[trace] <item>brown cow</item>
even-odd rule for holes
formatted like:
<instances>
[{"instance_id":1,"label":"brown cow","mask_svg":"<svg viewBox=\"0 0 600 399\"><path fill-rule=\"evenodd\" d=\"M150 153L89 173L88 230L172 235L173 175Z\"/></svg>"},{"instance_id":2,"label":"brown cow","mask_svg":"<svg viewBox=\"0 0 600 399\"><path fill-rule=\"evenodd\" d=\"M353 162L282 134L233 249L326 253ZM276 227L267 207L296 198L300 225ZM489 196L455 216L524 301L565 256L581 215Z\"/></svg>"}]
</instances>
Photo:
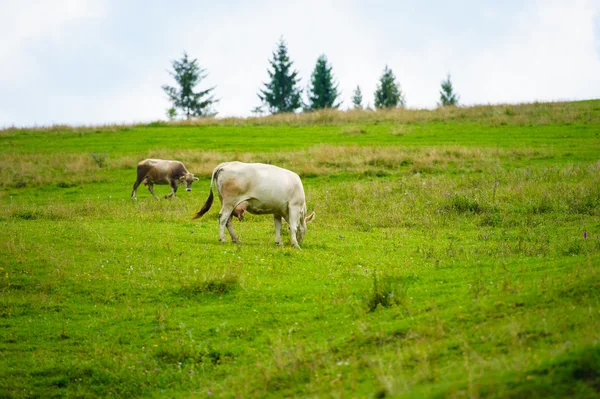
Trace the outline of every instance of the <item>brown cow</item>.
<instances>
[{"instance_id":1,"label":"brown cow","mask_svg":"<svg viewBox=\"0 0 600 399\"><path fill-rule=\"evenodd\" d=\"M158 198L153 189L153 184L170 184L172 191L164 198L176 197L176 192L180 184L186 184L186 191L191 191L191 186L194 181L200 180L187 170L183 163L179 161L154 159L147 159L138 163L137 168L137 179L133 186L132 199L137 199L136 195L136 191L138 187L142 182L147 185L149 190L156 199Z\"/></svg>"}]
</instances>

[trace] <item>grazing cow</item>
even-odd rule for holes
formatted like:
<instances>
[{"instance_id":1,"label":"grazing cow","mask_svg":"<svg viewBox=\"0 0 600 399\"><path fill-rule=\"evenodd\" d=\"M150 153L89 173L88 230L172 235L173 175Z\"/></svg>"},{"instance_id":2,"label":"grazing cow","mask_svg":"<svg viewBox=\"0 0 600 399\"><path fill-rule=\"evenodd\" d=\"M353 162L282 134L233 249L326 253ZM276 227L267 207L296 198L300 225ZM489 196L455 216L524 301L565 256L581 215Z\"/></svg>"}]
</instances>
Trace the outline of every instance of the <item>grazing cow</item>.
<instances>
[{"instance_id":1,"label":"grazing cow","mask_svg":"<svg viewBox=\"0 0 600 399\"><path fill-rule=\"evenodd\" d=\"M138 163L137 168L137 179L133 186L132 198L136 200L136 191L138 187L142 182L147 185L149 190L156 199L158 198L153 189L153 184L170 184L172 191L164 197L168 198L172 196L176 198L176 192L180 184L186 183L186 191L191 191L191 186L194 181L200 180L187 170L183 163L179 161L154 159L147 159Z\"/></svg>"},{"instance_id":2,"label":"grazing cow","mask_svg":"<svg viewBox=\"0 0 600 399\"><path fill-rule=\"evenodd\" d=\"M283 218L290 224L291 242L294 247L299 248L304 238L306 230L306 224L314 218L314 212L307 216L305 197L302 182L297 174L288 170L271 165L258 163L227 162L219 165L214 169L211 180L209 197L200 211L195 215L193 219L199 218L209 210L213 202L213 182L222 205L219 215L220 231L220 241L225 241L225 226L234 242L238 241L232 225L232 217L236 216L240 221L246 211L255 214L274 214L275 239L276 245L282 245L280 234Z\"/></svg>"}]
</instances>

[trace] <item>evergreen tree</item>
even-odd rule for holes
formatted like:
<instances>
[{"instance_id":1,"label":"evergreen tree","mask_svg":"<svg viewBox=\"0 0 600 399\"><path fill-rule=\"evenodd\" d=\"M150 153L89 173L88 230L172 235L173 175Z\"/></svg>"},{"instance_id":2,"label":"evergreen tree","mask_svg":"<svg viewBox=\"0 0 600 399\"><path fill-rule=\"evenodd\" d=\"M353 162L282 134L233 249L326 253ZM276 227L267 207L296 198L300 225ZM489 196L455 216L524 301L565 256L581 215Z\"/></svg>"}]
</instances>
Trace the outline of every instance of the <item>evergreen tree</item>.
<instances>
[{"instance_id":1,"label":"evergreen tree","mask_svg":"<svg viewBox=\"0 0 600 399\"><path fill-rule=\"evenodd\" d=\"M312 110L328 108L338 108L341 103L336 103L338 95L338 85L334 83L332 72L332 67L328 63L325 55L321 55L318 59L314 71L312 72L311 81L308 90L308 97L309 103L306 110Z\"/></svg>"},{"instance_id":2,"label":"evergreen tree","mask_svg":"<svg viewBox=\"0 0 600 399\"><path fill-rule=\"evenodd\" d=\"M175 108L173 107L172 107L168 109L167 108L166 115L169 121L174 121L177 116L177 112Z\"/></svg>"},{"instance_id":3,"label":"evergreen tree","mask_svg":"<svg viewBox=\"0 0 600 399\"><path fill-rule=\"evenodd\" d=\"M258 116L263 116L261 115L265 112L264 111L262 106L257 106L251 109L251 113L252 113Z\"/></svg>"},{"instance_id":4,"label":"evergreen tree","mask_svg":"<svg viewBox=\"0 0 600 399\"><path fill-rule=\"evenodd\" d=\"M396 79L391 69L386 66L378 84L377 83L377 88L374 94L375 98L375 108L392 108L405 105L404 95L401 91L400 86L396 81Z\"/></svg>"},{"instance_id":5,"label":"evergreen tree","mask_svg":"<svg viewBox=\"0 0 600 399\"><path fill-rule=\"evenodd\" d=\"M446 80L441 82L440 101L438 104L440 106L454 106L458 105L459 96L454 92L453 86L451 82L450 76L448 73Z\"/></svg>"},{"instance_id":6,"label":"evergreen tree","mask_svg":"<svg viewBox=\"0 0 600 399\"><path fill-rule=\"evenodd\" d=\"M362 103L363 100L362 93L359 86L357 86L353 94L352 101L353 105L355 109L361 109L363 108Z\"/></svg>"},{"instance_id":7,"label":"evergreen tree","mask_svg":"<svg viewBox=\"0 0 600 399\"><path fill-rule=\"evenodd\" d=\"M173 72L169 71L169 73L175 80L179 87L174 87L163 84L162 88L169 98L173 105L172 109L180 109L188 120L192 117L211 116L215 114L211 109L212 104L218 102L210 93L214 90L214 87L198 92L194 92L194 88L207 76L204 69L197 64L197 59L190 60L186 52L184 52L182 59L172 61Z\"/></svg>"},{"instance_id":8,"label":"evergreen tree","mask_svg":"<svg viewBox=\"0 0 600 399\"><path fill-rule=\"evenodd\" d=\"M266 103L271 113L292 112L301 107L301 91L297 86L300 80L297 76L298 72L291 69L293 63L289 60L287 47L283 39L280 39L276 51L273 52L273 59L269 61L273 70L267 70L270 78L270 82L264 84L265 88L260 90L258 96L262 102Z\"/></svg>"}]
</instances>

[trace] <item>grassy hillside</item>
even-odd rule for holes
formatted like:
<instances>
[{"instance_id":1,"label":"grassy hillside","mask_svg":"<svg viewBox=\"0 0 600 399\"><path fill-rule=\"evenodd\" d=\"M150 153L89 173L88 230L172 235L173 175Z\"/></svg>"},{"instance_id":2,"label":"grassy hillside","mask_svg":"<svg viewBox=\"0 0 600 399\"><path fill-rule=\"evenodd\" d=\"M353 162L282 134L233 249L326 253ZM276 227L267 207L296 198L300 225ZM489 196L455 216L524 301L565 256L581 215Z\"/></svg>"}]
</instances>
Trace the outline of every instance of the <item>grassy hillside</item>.
<instances>
[{"instance_id":1,"label":"grassy hillside","mask_svg":"<svg viewBox=\"0 0 600 399\"><path fill-rule=\"evenodd\" d=\"M598 397L600 389L600 101L489 106L428 111L335 112L138 126L60 127L0 130L0 397L291 397ZM247 215L243 222L233 222L242 244L218 243L218 201L200 221L190 221L207 198L211 170L221 161L234 160L274 163L298 172L303 178L309 210L317 212L301 251L289 248L289 234L284 230L285 248L275 247L272 217ZM156 201L142 185L136 202L129 199L138 160L149 157L179 159L201 177L190 194L181 190L177 199ZM158 196L169 191L166 186L155 186Z\"/></svg>"}]
</instances>

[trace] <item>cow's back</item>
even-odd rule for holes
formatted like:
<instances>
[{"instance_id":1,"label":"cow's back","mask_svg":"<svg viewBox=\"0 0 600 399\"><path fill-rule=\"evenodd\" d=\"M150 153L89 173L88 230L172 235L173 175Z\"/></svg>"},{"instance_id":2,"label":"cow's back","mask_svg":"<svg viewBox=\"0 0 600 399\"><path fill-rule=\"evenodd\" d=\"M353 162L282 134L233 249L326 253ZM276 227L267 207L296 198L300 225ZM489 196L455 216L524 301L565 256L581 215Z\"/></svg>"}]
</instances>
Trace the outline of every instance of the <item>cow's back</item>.
<instances>
[{"instance_id":1,"label":"cow's back","mask_svg":"<svg viewBox=\"0 0 600 399\"><path fill-rule=\"evenodd\" d=\"M146 159L139 162L137 168L139 177L140 174L155 182L162 182L167 180L167 178L179 177L187 173L185 166L179 161L156 159Z\"/></svg>"},{"instance_id":2,"label":"cow's back","mask_svg":"<svg viewBox=\"0 0 600 399\"><path fill-rule=\"evenodd\" d=\"M297 187L302 188L302 184L298 175L292 171L269 164L257 163L245 163L237 161L233 161L220 164L217 168L219 176L219 181L224 182L229 180L234 181L243 190L248 190L264 188L277 188L275 187L288 188Z\"/></svg>"},{"instance_id":3,"label":"cow's back","mask_svg":"<svg viewBox=\"0 0 600 399\"><path fill-rule=\"evenodd\" d=\"M253 198L259 201L268 208L286 208L289 203L304 204L304 192L300 178L296 173L273 165L258 163L246 163L235 161L222 164L215 168L218 172L217 189L221 196L234 199L234 202Z\"/></svg>"}]
</instances>

